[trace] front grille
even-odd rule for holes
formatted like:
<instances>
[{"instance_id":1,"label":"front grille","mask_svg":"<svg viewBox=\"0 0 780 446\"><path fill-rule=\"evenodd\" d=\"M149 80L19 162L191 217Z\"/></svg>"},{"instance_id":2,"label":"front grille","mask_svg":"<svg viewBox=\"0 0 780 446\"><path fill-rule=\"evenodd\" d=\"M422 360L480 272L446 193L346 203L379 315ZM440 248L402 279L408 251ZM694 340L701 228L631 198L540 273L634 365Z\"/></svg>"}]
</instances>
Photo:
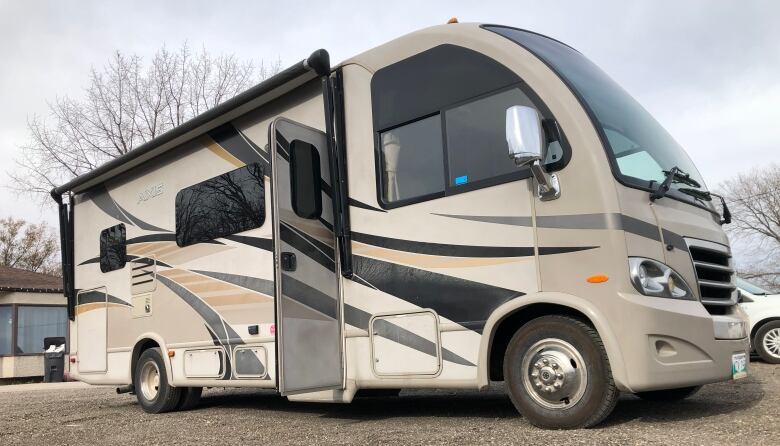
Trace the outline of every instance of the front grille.
<instances>
[{"instance_id":1,"label":"front grille","mask_svg":"<svg viewBox=\"0 0 780 446\"><path fill-rule=\"evenodd\" d=\"M738 292L733 282L733 277L734 272L730 250L727 246L712 242L697 239L685 238L692 259L696 274L702 303L712 312L718 313L723 311L724 307L732 306L737 303Z\"/></svg>"}]
</instances>

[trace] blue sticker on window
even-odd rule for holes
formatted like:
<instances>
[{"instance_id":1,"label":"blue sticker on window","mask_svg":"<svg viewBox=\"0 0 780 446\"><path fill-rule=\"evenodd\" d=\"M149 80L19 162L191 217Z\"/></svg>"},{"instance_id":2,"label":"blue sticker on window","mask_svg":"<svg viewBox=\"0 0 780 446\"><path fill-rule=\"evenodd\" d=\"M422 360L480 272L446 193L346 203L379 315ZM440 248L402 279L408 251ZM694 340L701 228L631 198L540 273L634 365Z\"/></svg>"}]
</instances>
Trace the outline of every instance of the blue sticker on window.
<instances>
[{"instance_id":1,"label":"blue sticker on window","mask_svg":"<svg viewBox=\"0 0 780 446\"><path fill-rule=\"evenodd\" d=\"M468 183L468 175L464 175L462 176L456 177L454 181L456 186L463 185L467 183Z\"/></svg>"}]
</instances>

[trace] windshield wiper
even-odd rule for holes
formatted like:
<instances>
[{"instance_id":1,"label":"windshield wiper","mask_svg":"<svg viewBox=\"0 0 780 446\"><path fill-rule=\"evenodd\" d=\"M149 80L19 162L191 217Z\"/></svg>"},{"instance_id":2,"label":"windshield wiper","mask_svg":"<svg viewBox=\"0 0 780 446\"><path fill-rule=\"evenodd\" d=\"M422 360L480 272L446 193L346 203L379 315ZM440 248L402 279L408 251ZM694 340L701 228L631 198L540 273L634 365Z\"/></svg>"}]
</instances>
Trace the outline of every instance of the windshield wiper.
<instances>
[{"instance_id":1,"label":"windshield wiper","mask_svg":"<svg viewBox=\"0 0 780 446\"><path fill-rule=\"evenodd\" d=\"M664 181L659 184L658 188L649 195L652 201L665 197L671 187L671 183L681 183L693 187L689 188L682 188L676 189L680 192L691 196L701 201L711 201L713 196L720 198L722 209L722 213L720 223L722 225L731 223L732 219L730 211L723 196L706 191L697 189L701 187L699 183L675 166L668 171L663 171L665 175Z\"/></svg>"},{"instance_id":2,"label":"windshield wiper","mask_svg":"<svg viewBox=\"0 0 780 446\"><path fill-rule=\"evenodd\" d=\"M678 183L687 185L696 188L700 188L701 186L698 182L691 178L689 174L684 172L676 166L675 166L667 171L663 171L665 178L663 182L659 183L659 185L650 195L650 200L653 201L665 197L671 187L672 183Z\"/></svg>"},{"instance_id":3,"label":"windshield wiper","mask_svg":"<svg viewBox=\"0 0 780 446\"><path fill-rule=\"evenodd\" d=\"M679 188L678 191L684 193L702 201L712 201L712 195L710 192L691 188Z\"/></svg>"},{"instance_id":4,"label":"windshield wiper","mask_svg":"<svg viewBox=\"0 0 780 446\"><path fill-rule=\"evenodd\" d=\"M723 196L714 193L710 193L710 195L718 197L720 199L722 207L722 217L719 225L730 224L732 221L732 217L729 209Z\"/></svg>"}]
</instances>

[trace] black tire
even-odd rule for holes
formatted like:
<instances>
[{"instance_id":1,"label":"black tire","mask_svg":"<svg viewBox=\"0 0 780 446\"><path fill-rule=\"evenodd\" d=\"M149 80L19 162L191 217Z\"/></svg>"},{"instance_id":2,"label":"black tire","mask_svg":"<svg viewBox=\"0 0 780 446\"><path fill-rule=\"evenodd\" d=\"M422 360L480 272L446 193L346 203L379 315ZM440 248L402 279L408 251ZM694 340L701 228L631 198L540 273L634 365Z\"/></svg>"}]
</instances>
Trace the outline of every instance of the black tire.
<instances>
[{"instance_id":1,"label":"black tire","mask_svg":"<svg viewBox=\"0 0 780 446\"><path fill-rule=\"evenodd\" d=\"M181 398L175 410L180 410L184 411L193 409L197 406L200 400L202 393L203 387L187 387L182 389Z\"/></svg>"},{"instance_id":2,"label":"black tire","mask_svg":"<svg viewBox=\"0 0 780 446\"><path fill-rule=\"evenodd\" d=\"M764 344L765 338L772 333L772 336L776 335L779 330L780 332L780 321L770 321L759 327L753 339L753 346L756 352L760 357L764 361L771 364L780 364L780 357L767 350Z\"/></svg>"},{"instance_id":3,"label":"black tire","mask_svg":"<svg viewBox=\"0 0 780 446\"><path fill-rule=\"evenodd\" d=\"M692 386L688 387L642 392L637 392L635 395L647 401L666 402L680 401L696 394L703 386Z\"/></svg>"},{"instance_id":4,"label":"black tire","mask_svg":"<svg viewBox=\"0 0 780 446\"><path fill-rule=\"evenodd\" d=\"M133 383L135 392L139 403L143 410L148 413L162 413L171 411L175 409L181 400L182 394L182 389L173 387L168 383L165 365L160 348L148 348L142 353L137 362L133 377ZM142 376L146 367L155 367L158 372L159 380L158 384L156 388L156 394L152 397L145 394Z\"/></svg>"},{"instance_id":5,"label":"black tire","mask_svg":"<svg viewBox=\"0 0 780 446\"><path fill-rule=\"evenodd\" d=\"M503 368L507 392L517 410L532 424L538 427L554 429L568 429L592 427L605 419L615 407L619 394L613 380L607 354L598 333L589 325L579 320L565 316L545 316L534 319L522 326L511 339L505 353ZM530 378L531 368L524 371L522 364L527 354L532 355L527 358L538 357L545 349L541 348L534 353L531 349L536 344L550 340L563 341L576 350L585 366L585 370L577 371L577 361L561 362L560 371L567 373L580 373L587 378L587 384L577 386L581 395L570 405L567 395L555 403L563 407L549 408L536 401L529 392L540 383L531 384L531 380L541 378ZM530 391L524 385L524 374L529 374L527 383L531 387ZM563 392L572 385L568 382L563 382ZM581 379L577 382L585 382Z\"/></svg>"}]
</instances>

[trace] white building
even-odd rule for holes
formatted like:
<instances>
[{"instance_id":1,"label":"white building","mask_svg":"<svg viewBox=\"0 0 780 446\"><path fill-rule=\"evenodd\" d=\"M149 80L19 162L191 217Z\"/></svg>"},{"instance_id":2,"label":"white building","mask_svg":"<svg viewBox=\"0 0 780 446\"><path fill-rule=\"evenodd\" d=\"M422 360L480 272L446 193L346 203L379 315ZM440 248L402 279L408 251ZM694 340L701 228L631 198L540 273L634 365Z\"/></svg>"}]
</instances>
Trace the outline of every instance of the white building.
<instances>
[{"instance_id":1,"label":"white building","mask_svg":"<svg viewBox=\"0 0 780 446\"><path fill-rule=\"evenodd\" d=\"M67 336L68 321L65 298L63 294L61 278L54 276L0 266L0 379L31 377L42 376L44 371L43 358L43 341L45 337Z\"/></svg>"}]
</instances>

